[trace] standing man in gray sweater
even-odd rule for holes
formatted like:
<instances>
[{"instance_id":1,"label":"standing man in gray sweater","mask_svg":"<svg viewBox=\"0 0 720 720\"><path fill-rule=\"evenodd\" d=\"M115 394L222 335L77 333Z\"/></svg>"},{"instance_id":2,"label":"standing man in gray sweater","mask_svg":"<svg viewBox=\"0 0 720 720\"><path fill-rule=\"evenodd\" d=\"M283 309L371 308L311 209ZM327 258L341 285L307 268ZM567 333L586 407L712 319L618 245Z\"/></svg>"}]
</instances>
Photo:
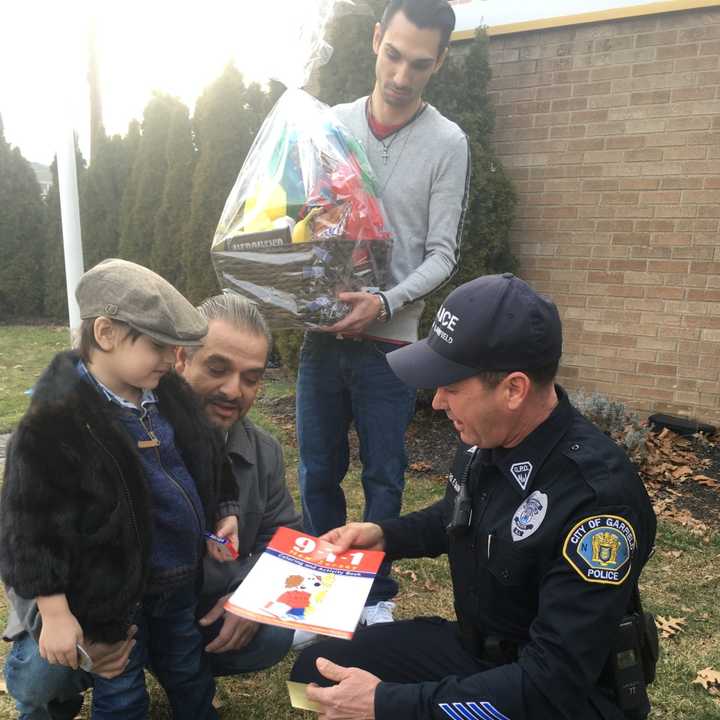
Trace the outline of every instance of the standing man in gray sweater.
<instances>
[{"instance_id":1,"label":"standing man in gray sweater","mask_svg":"<svg viewBox=\"0 0 720 720\"><path fill-rule=\"evenodd\" d=\"M365 505L364 520L375 522L400 515L406 460L404 435L414 409L415 393L392 373L384 356L387 352L418 339L418 323L424 307L423 298L441 286L455 272L468 193L470 165L468 140L462 130L421 98L427 83L445 61L456 17L447 0L390 0L374 30L373 51L377 57L375 86L371 95L335 108L338 117L365 146L394 239L391 269L393 288L377 293L349 292L338 295L353 308L343 320L322 331L307 332L301 353L297 391L297 420L300 457L299 476L306 532L319 535L346 522L346 504L341 485L349 463L348 430L353 420L359 437ZM369 624L391 620L397 586L385 565L373 585L361 622Z\"/></svg>"}]
</instances>

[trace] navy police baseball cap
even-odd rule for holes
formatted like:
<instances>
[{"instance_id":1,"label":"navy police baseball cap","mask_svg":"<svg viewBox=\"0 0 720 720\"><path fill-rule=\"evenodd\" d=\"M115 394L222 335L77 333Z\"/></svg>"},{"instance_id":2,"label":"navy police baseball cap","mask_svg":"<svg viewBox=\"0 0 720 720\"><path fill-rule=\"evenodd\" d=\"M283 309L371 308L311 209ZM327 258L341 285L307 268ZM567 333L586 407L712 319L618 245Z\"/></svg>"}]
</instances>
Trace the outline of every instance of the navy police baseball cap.
<instances>
[{"instance_id":1,"label":"navy police baseball cap","mask_svg":"<svg viewBox=\"0 0 720 720\"><path fill-rule=\"evenodd\" d=\"M485 371L513 371L530 370L546 366L560 359L562 348L562 329L558 310L552 301L536 292L524 281L510 273L483 276L462 285L449 294L438 311L427 338L389 353L386 357L393 372L406 384L419 388L434 388L451 384Z\"/></svg>"}]
</instances>

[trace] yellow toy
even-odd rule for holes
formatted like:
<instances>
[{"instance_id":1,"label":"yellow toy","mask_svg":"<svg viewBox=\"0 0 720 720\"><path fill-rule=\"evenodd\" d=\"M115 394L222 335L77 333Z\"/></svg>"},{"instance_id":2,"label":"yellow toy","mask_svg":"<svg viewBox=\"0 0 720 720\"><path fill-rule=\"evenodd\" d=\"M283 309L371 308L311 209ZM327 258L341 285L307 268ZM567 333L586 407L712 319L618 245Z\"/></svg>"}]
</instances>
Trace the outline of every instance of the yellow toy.
<instances>
[{"instance_id":1,"label":"yellow toy","mask_svg":"<svg viewBox=\"0 0 720 720\"><path fill-rule=\"evenodd\" d=\"M322 212L323 208L317 207L310 211L306 217L296 223L292 231L292 242L295 243L310 242L313 237L313 218Z\"/></svg>"},{"instance_id":2,"label":"yellow toy","mask_svg":"<svg viewBox=\"0 0 720 720\"><path fill-rule=\"evenodd\" d=\"M258 183L254 193L248 196L245 202L243 231L247 233L262 232L272 229L276 220L287 216L287 193L280 184Z\"/></svg>"}]
</instances>

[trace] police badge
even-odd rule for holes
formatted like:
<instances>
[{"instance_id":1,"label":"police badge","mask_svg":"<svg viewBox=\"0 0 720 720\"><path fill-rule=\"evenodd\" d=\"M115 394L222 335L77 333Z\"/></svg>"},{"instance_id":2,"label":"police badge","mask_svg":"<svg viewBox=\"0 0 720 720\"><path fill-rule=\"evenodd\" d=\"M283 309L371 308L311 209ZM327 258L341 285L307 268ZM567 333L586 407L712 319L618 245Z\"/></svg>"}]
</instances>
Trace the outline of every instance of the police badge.
<instances>
[{"instance_id":1,"label":"police badge","mask_svg":"<svg viewBox=\"0 0 720 720\"><path fill-rule=\"evenodd\" d=\"M547 495L539 491L534 491L517 509L511 521L511 534L514 542L525 539L535 532L543 521L545 517L548 505L548 500Z\"/></svg>"}]
</instances>

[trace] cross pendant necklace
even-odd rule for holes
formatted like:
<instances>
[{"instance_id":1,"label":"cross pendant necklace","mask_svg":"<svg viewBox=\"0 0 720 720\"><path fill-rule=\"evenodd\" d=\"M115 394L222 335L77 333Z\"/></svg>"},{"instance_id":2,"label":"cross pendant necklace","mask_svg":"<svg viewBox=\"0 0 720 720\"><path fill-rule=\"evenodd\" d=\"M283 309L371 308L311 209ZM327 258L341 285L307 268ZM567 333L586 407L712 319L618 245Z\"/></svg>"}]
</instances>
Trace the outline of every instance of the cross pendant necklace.
<instances>
[{"instance_id":1,"label":"cross pendant necklace","mask_svg":"<svg viewBox=\"0 0 720 720\"><path fill-rule=\"evenodd\" d=\"M398 136L401 130L394 133L391 139L387 144L382 139L378 139L382 146L382 153L381 155L384 165L387 165L389 155L389 151L393 143Z\"/></svg>"},{"instance_id":2,"label":"cross pendant necklace","mask_svg":"<svg viewBox=\"0 0 720 720\"><path fill-rule=\"evenodd\" d=\"M382 147L381 157L384 165L387 165L388 161L390 148L400 132L406 127L402 126L394 131L390 140L386 143L383 138L375 136ZM370 97L367 104L366 111L366 116L369 129L370 122L370 118L372 115L372 98Z\"/></svg>"},{"instance_id":3,"label":"cross pendant necklace","mask_svg":"<svg viewBox=\"0 0 720 720\"><path fill-rule=\"evenodd\" d=\"M382 145L381 157L384 165L387 165L389 157L389 152L392 145L400 134L404 131L408 129L424 110L427 104L421 102L415 114L403 125L394 131L390 140L386 143L383 138L380 138L375 135L376 140ZM370 124L370 118L372 115L372 97L369 97L367 102L366 109L367 126L366 130L369 140ZM406 139L405 144L407 144L407 139L414 128L410 127L410 131L406 133Z\"/></svg>"}]
</instances>

